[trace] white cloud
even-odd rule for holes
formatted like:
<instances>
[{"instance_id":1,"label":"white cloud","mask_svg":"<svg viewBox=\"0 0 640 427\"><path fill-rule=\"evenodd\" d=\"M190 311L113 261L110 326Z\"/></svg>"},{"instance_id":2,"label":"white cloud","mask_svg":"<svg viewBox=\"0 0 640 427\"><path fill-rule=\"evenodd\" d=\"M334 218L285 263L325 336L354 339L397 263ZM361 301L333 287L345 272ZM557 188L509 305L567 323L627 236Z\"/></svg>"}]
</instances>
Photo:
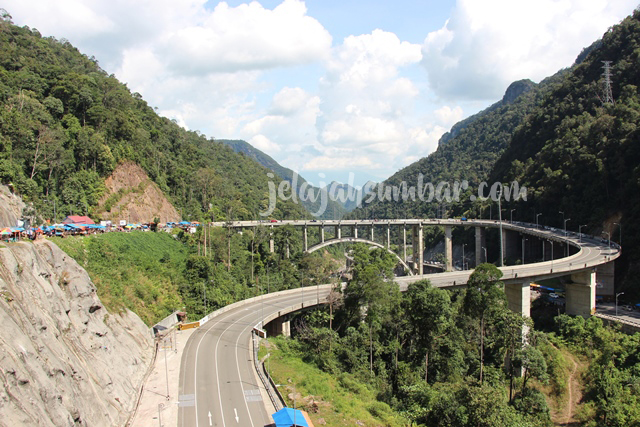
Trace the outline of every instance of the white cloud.
<instances>
[{"instance_id":1,"label":"white cloud","mask_svg":"<svg viewBox=\"0 0 640 427\"><path fill-rule=\"evenodd\" d=\"M354 168L365 168L370 169L381 168L383 165L377 164L365 155L352 153L351 155L329 156L322 156L316 157L307 162L303 165L302 170L310 171L325 170L354 170Z\"/></svg>"},{"instance_id":2,"label":"white cloud","mask_svg":"<svg viewBox=\"0 0 640 427\"><path fill-rule=\"evenodd\" d=\"M216 138L242 138L275 157L284 165L296 170L359 171L382 178L435 150L439 137L466 114L473 113L500 99L510 82L523 78L538 80L570 65L582 48L589 45L609 27L631 12L638 0L482 0L458 0L448 21L439 29L425 28L422 45L401 40L390 28L352 35L336 42L316 17L310 15L303 0L281 0L272 10L263 6L266 2L249 1L234 7L224 2L201 0L114 0L107 2L76 0L5 0L3 5L18 24L38 28L43 35L66 38L88 56L95 55L103 67L140 94L163 115L174 119L181 125ZM343 21L363 29L367 13Z\"/></svg>"},{"instance_id":3,"label":"white cloud","mask_svg":"<svg viewBox=\"0 0 640 427\"><path fill-rule=\"evenodd\" d=\"M533 1L489 0L480 2L475 0L459 0L451 17L442 28L428 34L422 47L423 63L428 72L430 84L435 93L445 99L480 99L495 100L500 98L509 84L516 80L527 78L538 81L572 64L582 47L586 47L602 35L612 24L632 11L637 0L622 0L614 2L603 0L537 0Z\"/></svg>"},{"instance_id":4,"label":"white cloud","mask_svg":"<svg viewBox=\"0 0 640 427\"><path fill-rule=\"evenodd\" d=\"M260 135L256 135L248 141L251 145L260 150L265 152L272 153L276 153L281 150L280 146L276 143L272 141L264 135L258 134Z\"/></svg>"},{"instance_id":5,"label":"white cloud","mask_svg":"<svg viewBox=\"0 0 640 427\"><path fill-rule=\"evenodd\" d=\"M317 121L319 149L323 155L303 165L306 170L316 170L324 165L333 169L349 169L368 167L388 170L387 174L392 173L394 158L402 154L410 139L407 120L412 120L415 100L421 93L412 80L400 75L402 69L418 63L421 59L420 46L402 41L393 33L377 30L369 34L347 37L342 44L334 48L332 56L326 65L326 74L321 80L320 103L320 114Z\"/></svg>"},{"instance_id":6,"label":"white cloud","mask_svg":"<svg viewBox=\"0 0 640 427\"><path fill-rule=\"evenodd\" d=\"M456 123L460 121L463 117L463 109L459 106L452 108L448 106L444 106L434 111L434 116L438 119L438 123L442 126L449 128Z\"/></svg>"},{"instance_id":7,"label":"white cloud","mask_svg":"<svg viewBox=\"0 0 640 427\"><path fill-rule=\"evenodd\" d=\"M272 10L266 9L256 1L233 8L223 2L218 4L212 12L205 14L199 25L192 25L167 34L159 45L158 50L167 61L170 69L179 74L200 74L214 72L231 72L239 70L269 69L274 67L294 65L312 62L325 58L328 54L332 40L330 35L318 21L306 15L306 6L301 0L285 0Z\"/></svg>"}]
</instances>

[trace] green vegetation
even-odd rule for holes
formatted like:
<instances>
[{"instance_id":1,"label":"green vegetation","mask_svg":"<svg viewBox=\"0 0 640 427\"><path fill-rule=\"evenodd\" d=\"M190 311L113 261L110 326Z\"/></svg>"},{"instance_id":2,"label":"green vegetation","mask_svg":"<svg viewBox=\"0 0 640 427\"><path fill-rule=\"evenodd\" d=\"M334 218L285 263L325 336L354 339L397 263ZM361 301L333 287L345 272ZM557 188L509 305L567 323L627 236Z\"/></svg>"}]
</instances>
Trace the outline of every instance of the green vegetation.
<instances>
[{"instance_id":1,"label":"green vegetation","mask_svg":"<svg viewBox=\"0 0 640 427\"><path fill-rule=\"evenodd\" d=\"M640 53L640 11L636 10L631 16L609 30L595 48L590 49L583 62L573 68L554 84L548 95L531 113L513 135L510 146L496 164L491 179L507 181L515 180L528 187L528 199L507 207L514 208L531 222L534 212L541 212L545 223L558 227L563 227L563 218L557 211L563 211L571 221L568 225L573 230L584 224L583 230L598 235L602 232L610 233L612 240L620 240L620 232L624 233L624 249L620 261L616 263L616 278L622 277L618 291L624 290L626 298L640 298L639 252L640 232L637 219L640 215L640 150L637 143L640 137L640 78L636 67ZM605 60L611 61L612 85L615 104L603 104L600 98L603 92L602 65ZM622 224L622 230L614 223Z\"/></svg>"},{"instance_id":2,"label":"green vegetation","mask_svg":"<svg viewBox=\"0 0 640 427\"><path fill-rule=\"evenodd\" d=\"M269 233L264 226L239 233L235 231L229 233L226 228L199 228L195 236L176 229L174 235L162 232L111 233L82 237L52 238L54 242L86 269L97 288L98 296L109 311L118 311L127 308L139 315L150 326L177 309L185 309L190 319L199 319L207 313L237 301L264 293L329 282L331 273L337 270L335 258L328 253L302 254L302 238L292 225L274 228L274 253L269 253Z\"/></svg>"},{"instance_id":3,"label":"green vegetation","mask_svg":"<svg viewBox=\"0 0 640 427\"><path fill-rule=\"evenodd\" d=\"M351 426L355 425L368 426L384 425L390 427L405 427L409 420L394 412L388 404L381 402L377 399L377 390L370 385L359 382L351 374L343 372L336 376L323 371L313 364L305 363L304 350L297 341L277 337L269 340L268 350L271 355L268 362L270 373L282 385L279 389L288 406L308 411L313 421L323 419L328 426Z\"/></svg>"},{"instance_id":4,"label":"green vegetation","mask_svg":"<svg viewBox=\"0 0 640 427\"><path fill-rule=\"evenodd\" d=\"M188 252L185 246L167 233L133 232L129 233L107 233L103 235L84 237L52 238L54 242L86 269L97 288L99 297L109 311L119 311L126 307L135 312L146 324L151 325L177 309L182 309L183 305L179 287L185 283L183 271Z\"/></svg>"},{"instance_id":5,"label":"green vegetation","mask_svg":"<svg viewBox=\"0 0 640 427\"><path fill-rule=\"evenodd\" d=\"M415 282L403 295L389 278L395 261L385 250L370 250L362 244L354 249L354 277L345 290L343 300L334 296L332 308L301 315L294 323L295 340L291 343L281 340L274 342L280 350L270 363L277 383L291 382L324 406L326 410L317 417L329 417L333 410L341 413L331 425L352 425L354 418L368 426L404 424L438 426L488 426L503 425L544 426L551 425L549 409L537 385L549 382L549 366L545 357L546 337L534 332L528 334L529 346L522 347L522 330L526 320L507 309L499 270L491 264L483 264L477 268L465 290L454 292L432 287L428 281ZM361 409L366 408L374 420L368 421ZM516 377L516 370L523 368L525 373L522 378ZM364 397L360 400L349 395L344 389ZM378 403L371 402L372 390Z\"/></svg>"},{"instance_id":6,"label":"green vegetation","mask_svg":"<svg viewBox=\"0 0 640 427\"><path fill-rule=\"evenodd\" d=\"M423 182L436 184L442 181L449 182L468 180L470 188L477 188L480 182L487 180L494 164L510 143L511 135L545 94L552 78L537 85L528 80L512 83L503 99L485 110L455 125L450 133L445 134L441 139L435 152L399 171L382 183L386 186L398 186L404 181L407 185L418 187L419 175L423 174ZM457 215L468 210L477 215L486 207L481 203L469 204L467 194L463 194L460 199L466 201L458 206L444 206L436 202L426 203L419 200L398 202L376 199L350 214L349 217L388 218L407 217L411 218L434 217L442 215L453 212Z\"/></svg>"},{"instance_id":7,"label":"green vegetation","mask_svg":"<svg viewBox=\"0 0 640 427\"><path fill-rule=\"evenodd\" d=\"M507 212L514 210L513 219L535 223L538 212L541 224L563 228L563 217L558 211L565 212L569 229L577 231L581 224L583 232L619 240L623 233L625 246L621 258L616 265L616 278L629 301L640 300L640 225L636 219L640 217L640 150L637 143L640 137L640 76L636 70L640 53L640 10L605 33L603 38L584 50L573 65L536 85L523 81L512 84L503 100L484 111L454 126L451 133L444 136L435 152L398 172L385 181L384 185L398 185L403 181L417 187L419 174L423 174L425 184L468 180L470 189L460 195L460 200L450 203L398 202L376 201L351 213L349 217L367 218L410 217L489 217L490 211L497 217L497 205L490 207L491 201L470 200L470 195L477 195L478 184L483 181L490 183L516 181L527 188L527 200L502 202L502 208ZM611 61L612 88L615 104L603 104L603 61Z\"/></svg>"},{"instance_id":8,"label":"green vegetation","mask_svg":"<svg viewBox=\"0 0 640 427\"><path fill-rule=\"evenodd\" d=\"M91 214L105 190L104 181L119 162L130 161L139 164L187 219L253 219L268 206L268 170L246 156L235 152L225 144L207 138L196 131L186 131L169 119L160 117L142 98L99 67L96 59L84 56L67 41L51 37L43 38L37 30L12 25L9 14L3 13L0 19L0 182L11 185L34 208L28 214L42 218L53 218L55 205L58 219L70 214ZM273 216L277 218L299 218L306 215L303 208L290 202L280 201Z\"/></svg>"},{"instance_id":9,"label":"green vegetation","mask_svg":"<svg viewBox=\"0 0 640 427\"><path fill-rule=\"evenodd\" d=\"M614 327L604 327L601 319L593 316L586 320L580 317L575 318L562 314L555 319L557 334L559 341L589 360L589 366L584 375L585 391L583 399L584 405L580 415L586 426L619 426L640 425L640 333L629 335L621 332Z\"/></svg>"},{"instance_id":10,"label":"green vegetation","mask_svg":"<svg viewBox=\"0 0 640 427\"><path fill-rule=\"evenodd\" d=\"M550 333L533 330L531 322L507 309L500 272L493 264L482 264L473 273L465 289L453 291L432 287L427 280L413 283L403 295L388 278L393 260L382 250L358 246L354 251L354 277L342 295L333 295L331 307L299 315L293 322L294 339L270 338L267 351L272 354L268 365L276 383L285 384L283 395L296 397L296 406L305 408L316 421L322 418L330 425L394 426L399 425L426 426L549 426L575 419L588 426L622 426L640 424L640 334L629 336L603 324L599 318L582 319L563 315L557 317ZM529 328L523 346L523 332L525 325ZM582 402L577 404L583 387Z\"/></svg>"}]
</instances>

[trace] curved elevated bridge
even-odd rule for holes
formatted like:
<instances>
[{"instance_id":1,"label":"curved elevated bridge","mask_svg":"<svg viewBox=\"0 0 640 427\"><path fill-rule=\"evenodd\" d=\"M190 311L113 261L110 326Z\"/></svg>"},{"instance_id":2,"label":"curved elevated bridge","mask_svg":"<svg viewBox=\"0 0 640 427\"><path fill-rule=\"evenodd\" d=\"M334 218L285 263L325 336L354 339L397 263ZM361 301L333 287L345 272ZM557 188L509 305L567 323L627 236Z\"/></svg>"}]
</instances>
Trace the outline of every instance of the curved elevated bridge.
<instances>
[{"instance_id":1,"label":"curved elevated bridge","mask_svg":"<svg viewBox=\"0 0 640 427\"><path fill-rule=\"evenodd\" d=\"M264 327L271 333L288 333L288 315L299 310L325 303L332 286L320 285L268 294L242 301L223 308L203 318L200 327L191 337L186 346L181 363L179 426L247 426L260 427L271 423L272 404L256 374L253 362L252 329ZM543 258L550 248L551 255L546 261L514 266L501 267L509 308L526 316L530 314L530 283L542 279L564 276L569 280L566 286L566 310L568 314L590 316L595 308L596 275L613 276L613 261L620 256L620 247L599 239L555 229L544 229L531 224L509 223L486 220L400 220L378 221L363 220L359 221L281 221L274 223L251 221L213 224L237 228L248 228L263 225L275 227L287 224L302 227L362 227L366 225L387 228L398 226L411 230L415 252L422 254L421 229L425 226L445 226L445 246L451 245L451 226L476 226L476 262L483 248L483 229L502 227L504 235L503 251L517 251L518 239L540 240L543 245ZM465 285L473 270L452 271L434 274L423 274L414 270L417 274L394 279L404 291L411 282L427 278L436 287L455 287ZM559 244L570 255L554 259L553 250ZM337 232L335 240L343 239Z\"/></svg>"}]
</instances>

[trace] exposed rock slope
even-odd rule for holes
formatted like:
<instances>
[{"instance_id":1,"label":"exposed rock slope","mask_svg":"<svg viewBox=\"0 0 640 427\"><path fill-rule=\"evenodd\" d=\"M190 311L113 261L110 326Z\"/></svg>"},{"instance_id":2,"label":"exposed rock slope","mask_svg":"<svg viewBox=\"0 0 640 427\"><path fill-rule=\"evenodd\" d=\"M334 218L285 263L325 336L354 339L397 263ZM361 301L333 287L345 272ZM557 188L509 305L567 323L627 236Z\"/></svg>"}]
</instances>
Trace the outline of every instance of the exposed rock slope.
<instances>
[{"instance_id":1,"label":"exposed rock slope","mask_svg":"<svg viewBox=\"0 0 640 427\"><path fill-rule=\"evenodd\" d=\"M51 242L41 239L34 243L28 242L0 245L0 377L0 426L71 426L75 425L98 426L117 426L125 423L135 403L138 390L153 356L153 342L148 330L142 321L132 312L117 314L109 313L103 308L86 271Z\"/></svg>"},{"instance_id":2,"label":"exposed rock slope","mask_svg":"<svg viewBox=\"0 0 640 427\"><path fill-rule=\"evenodd\" d=\"M104 220L110 220L117 224L121 219L131 223L141 223L152 222L156 217L163 223L180 220L179 214L158 186L149 177L139 165L129 162L118 164L112 175L105 180L106 193L100 201L97 210L99 217Z\"/></svg>"},{"instance_id":3,"label":"exposed rock slope","mask_svg":"<svg viewBox=\"0 0 640 427\"><path fill-rule=\"evenodd\" d=\"M3 206L0 209L0 228L9 227L13 227L17 225L17 220L21 218L23 208L24 210L25 205L21 198L12 193L7 186L0 185L0 206Z\"/></svg>"}]
</instances>

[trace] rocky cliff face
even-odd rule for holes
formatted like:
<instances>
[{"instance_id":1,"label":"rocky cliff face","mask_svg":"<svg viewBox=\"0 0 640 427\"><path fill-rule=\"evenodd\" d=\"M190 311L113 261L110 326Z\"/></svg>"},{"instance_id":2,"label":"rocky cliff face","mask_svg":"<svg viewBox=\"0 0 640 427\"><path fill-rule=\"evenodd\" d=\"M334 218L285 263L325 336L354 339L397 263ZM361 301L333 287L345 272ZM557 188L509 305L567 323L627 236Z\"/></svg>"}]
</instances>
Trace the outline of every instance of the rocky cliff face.
<instances>
[{"instance_id":1,"label":"rocky cliff face","mask_svg":"<svg viewBox=\"0 0 640 427\"><path fill-rule=\"evenodd\" d=\"M0 228L9 227L15 227L17 224L17 220L21 218L23 210L25 206L21 198L12 193L7 186L0 185Z\"/></svg>"},{"instance_id":2,"label":"rocky cliff face","mask_svg":"<svg viewBox=\"0 0 640 427\"><path fill-rule=\"evenodd\" d=\"M153 355L153 342L147 327L134 313L108 313L96 295L96 290L85 270L52 243L45 240L39 240L34 243L26 242L0 245L0 383L0 426L30 425L47 426L117 426L125 423L136 402L137 394Z\"/></svg>"}]
</instances>

